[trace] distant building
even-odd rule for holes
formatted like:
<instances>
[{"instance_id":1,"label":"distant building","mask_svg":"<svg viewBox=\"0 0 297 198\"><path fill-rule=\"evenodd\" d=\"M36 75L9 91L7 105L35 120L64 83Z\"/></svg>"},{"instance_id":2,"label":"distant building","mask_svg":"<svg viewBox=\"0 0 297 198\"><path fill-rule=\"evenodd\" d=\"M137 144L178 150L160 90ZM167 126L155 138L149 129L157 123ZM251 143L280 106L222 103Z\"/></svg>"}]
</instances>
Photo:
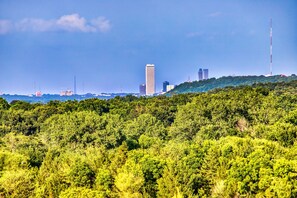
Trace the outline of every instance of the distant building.
<instances>
[{"instance_id":1,"label":"distant building","mask_svg":"<svg viewBox=\"0 0 297 198\"><path fill-rule=\"evenodd\" d=\"M169 85L169 82L168 81L164 81L163 83L163 87L162 92L167 92L167 85Z\"/></svg>"},{"instance_id":2,"label":"distant building","mask_svg":"<svg viewBox=\"0 0 297 198\"><path fill-rule=\"evenodd\" d=\"M40 91L36 91L35 94L36 97L41 97L42 96L42 92Z\"/></svg>"},{"instance_id":3,"label":"distant building","mask_svg":"<svg viewBox=\"0 0 297 198\"><path fill-rule=\"evenodd\" d=\"M199 81L203 80L203 71L201 67L198 72L198 79Z\"/></svg>"},{"instance_id":4,"label":"distant building","mask_svg":"<svg viewBox=\"0 0 297 198\"><path fill-rule=\"evenodd\" d=\"M139 87L139 92L140 96L146 95L146 85L145 84L141 84Z\"/></svg>"},{"instance_id":5,"label":"distant building","mask_svg":"<svg viewBox=\"0 0 297 198\"><path fill-rule=\"evenodd\" d=\"M203 79L206 80L208 79L208 71L210 70L206 69L203 69Z\"/></svg>"},{"instance_id":6,"label":"distant building","mask_svg":"<svg viewBox=\"0 0 297 198\"><path fill-rule=\"evenodd\" d=\"M65 90L67 91L62 91L60 94L60 96L72 96L73 95L73 91L69 90Z\"/></svg>"},{"instance_id":7,"label":"distant building","mask_svg":"<svg viewBox=\"0 0 297 198\"><path fill-rule=\"evenodd\" d=\"M155 94L155 68L154 64L147 64L146 67L146 95L151 95Z\"/></svg>"},{"instance_id":8,"label":"distant building","mask_svg":"<svg viewBox=\"0 0 297 198\"><path fill-rule=\"evenodd\" d=\"M175 88L175 85L167 85L166 88L166 92L167 92Z\"/></svg>"}]
</instances>

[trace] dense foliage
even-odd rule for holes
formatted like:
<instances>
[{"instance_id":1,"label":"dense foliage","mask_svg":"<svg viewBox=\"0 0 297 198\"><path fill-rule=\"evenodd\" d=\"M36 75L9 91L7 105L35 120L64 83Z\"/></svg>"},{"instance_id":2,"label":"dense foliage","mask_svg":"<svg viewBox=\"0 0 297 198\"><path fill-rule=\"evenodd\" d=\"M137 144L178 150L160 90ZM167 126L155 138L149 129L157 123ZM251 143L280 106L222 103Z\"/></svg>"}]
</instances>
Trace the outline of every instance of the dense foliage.
<instances>
[{"instance_id":1,"label":"dense foliage","mask_svg":"<svg viewBox=\"0 0 297 198\"><path fill-rule=\"evenodd\" d=\"M262 83L268 83L285 82L289 82L295 80L297 80L297 76L293 74L292 76L287 77L283 75L278 75L266 77L264 76L232 76L222 77L217 79L213 78L206 80L200 81L186 82L179 85L174 89L169 92L170 95L174 94L189 93L204 92L209 91L215 89L228 87L232 86L233 87L239 86L252 85Z\"/></svg>"},{"instance_id":2,"label":"dense foliage","mask_svg":"<svg viewBox=\"0 0 297 198\"><path fill-rule=\"evenodd\" d=\"M130 96L108 100L90 99L82 101L71 101L63 102L53 101L46 104L32 104L20 101L7 102L0 98L0 197L130 197L283 197L297 197L297 80L289 83L274 83L217 90L208 93L175 95L171 97L162 96L149 98Z\"/></svg>"}]
</instances>

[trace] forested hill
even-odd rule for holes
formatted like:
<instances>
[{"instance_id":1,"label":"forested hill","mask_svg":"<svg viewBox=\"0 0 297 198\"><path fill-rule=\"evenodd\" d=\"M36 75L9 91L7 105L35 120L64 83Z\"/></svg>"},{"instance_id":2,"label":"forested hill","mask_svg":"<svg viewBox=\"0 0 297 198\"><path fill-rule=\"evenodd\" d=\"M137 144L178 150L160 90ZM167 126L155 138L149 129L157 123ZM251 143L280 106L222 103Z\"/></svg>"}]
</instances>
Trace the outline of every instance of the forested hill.
<instances>
[{"instance_id":1,"label":"forested hill","mask_svg":"<svg viewBox=\"0 0 297 198\"><path fill-rule=\"evenodd\" d=\"M292 75L288 77L279 75L278 75L268 77L262 76L234 76L223 77L216 79L217 78L212 78L207 80L190 82L186 82L179 85L176 88L169 92L169 94L191 93L200 92L205 92L210 90L232 86L233 87L244 85L251 85L259 83L266 83L285 82L289 82L293 80L297 80L297 76L296 75Z\"/></svg>"},{"instance_id":2,"label":"forested hill","mask_svg":"<svg viewBox=\"0 0 297 198\"><path fill-rule=\"evenodd\" d=\"M286 83L270 83L226 88L202 93L177 94L170 97L163 96L151 97L136 97L132 96L118 97L109 100L91 99L79 101L54 101L44 104L15 101L9 103L0 97L0 197L29 198L84 198L88 197L101 198L191 198L205 197L218 198L244 198L268 197L297 198L297 80Z\"/></svg>"}]
</instances>

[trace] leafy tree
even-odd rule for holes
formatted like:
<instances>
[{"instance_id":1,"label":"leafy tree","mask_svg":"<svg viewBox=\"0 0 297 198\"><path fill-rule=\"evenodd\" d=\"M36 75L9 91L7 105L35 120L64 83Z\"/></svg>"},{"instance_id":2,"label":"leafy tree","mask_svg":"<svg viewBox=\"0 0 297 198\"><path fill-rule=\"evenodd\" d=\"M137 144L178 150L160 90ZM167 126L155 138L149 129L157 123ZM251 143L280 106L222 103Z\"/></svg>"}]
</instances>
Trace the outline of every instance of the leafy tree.
<instances>
[{"instance_id":1,"label":"leafy tree","mask_svg":"<svg viewBox=\"0 0 297 198\"><path fill-rule=\"evenodd\" d=\"M57 149L52 149L48 151L38 172L36 183L36 188L34 192L34 193L37 197L58 197L61 192L67 189L70 185L70 184L67 179L67 172L68 171L63 168L64 163L61 159L61 151Z\"/></svg>"},{"instance_id":2,"label":"leafy tree","mask_svg":"<svg viewBox=\"0 0 297 198\"><path fill-rule=\"evenodd\" d=\"M37 117L30 111L20 110L16 110L10 109L2 114L2 118L0 121L0 131L2 136L8 133L12 132L17 133L21 133L25 135L31 135L35 134L38 130L38 128Z\"/></svg>"},{"instance_id":3,"label":"leafy tree","mask_svg":"<svg viewBox=\"0 0 297 198\"><path fill-rule=\"evenodd\" d=\"M142 114L137 118L132 121L128 122L124 130L125 134L129 140L130 139L138 140L141 135L144 134L150 137L156 137L160 139L164 139L166 135L166 131L162 123L159 121L154 117L149 114Z\"/></svg>"},{"instance_id":4,"label":"leafy tree","mask_svg":"<svg viewBox=\"0 0 297 198\"><path fill-rule=\"evenodd\" d=\"M47 150L44 144L41 143L41 141L34 137L30 137L22 135L15 134L13 133L9 133L2 139L5 143L6 150L8 150L12 152L16 152L25 156L29 158L28 162L31 167L40 167L46 154Z\"/></svg>"},{"instance_id":5,"label":"leafy tree","mask_svg":"<svg viewBox=\"0 0 297 198\"><path fill-rule=\"evenodd\" d=\"M109 110L108 104L105 100L95 99L85 99L87 100L83 100L78 103L78 110L81 111L94 111L100 115L104 114L102 113L107 113Z\"/></svg>"},{"instance_id":6,"label":"leafy tree","mask_svg":"<svg viewBox=\"0 0 297 198\"><path fill-rule=\"evenodd\" d=\"M96 175L96 182L95 180L96 189L101 192L102 195L104 195L104 197L110 197L110 196L112 192L112 188L114 184L114 179L111 174L111 172L107 169L99 169L97 174Z\"/></svg>"},{"instance_id":7,"label":"leafy tree","mask_svg":"<svg viewBox=\"0 0 297 198\"><path fill-rule=\"evenodd\" d=\"M105 197L101 192L84 187L71 187L60 193L59 198L74 198L72 197L81 198L103 198Z\"/></svg>"},{"instance_id":8,"label":"leafy tree","mask_svg":"<svg viewBox=\"0 0 297 198\"><path fill-rule=\"evenodd\" d=\"M10 108L10 106L8 102L4 99L0 97L0 110L6 110Z\"/></svg>"},{"instance_id":9,"label":"leafy tree","mask_svg":"<svg viewBox=\"0 0 297 198\"><path fill-rule=\"evenodd\" d=\"M11 102L10 105L12 109L19 110L31 110L33 107L33 105L32 105L28 102L23 101L19 100L15 100Z\"/></svg>"},{"instance_id":10,"label":"leafy tree","mask_svg":"<svg viewBox=\"0 0 297 198\"><path fill-rule=\"evenodd\" d=\"M121 132L121 120L118 116L114 115L110 116L100 116L94 112L77 112L73 113L68 113L60 115L55 115L48 119L44 124L42 128L42 133L43 137L47 142L49 144L64 146L69 146L73 148L81 147L85 147L87 145L92 145L103 144L108 148L116 146L120 144L123 138Z\"/></svg>"},{"instance_id":11,"label":"leafy tree","mask_svg":"<svg viewBox=\"0 0 297 198\"><path fill-rule=\"evenodd\" d=\"M0 181L0 196L3 197L16 197L25 198L30 197L33 195L34 189L34 183L35 179L36 171L35 169L29 170L24 169L22 170L18 170L4 171L1 176Z\"/></svg>"},{"instance_id":12,"label":"leafy tree","mask_svg":"<svg viewBox=\"0 0 297 198\"><path fill-rule=\"evenodd\" d=\"M140 197L143 195L139 192L143 186L145 181L141 167L139 164L136 164L132 161L127 161L123 167L119 169L117 176L115 178L115 185L120 192L121 197Z\"/></svg>"},{"instance_id":13,"label":"leafy tree","mask_svg":"<svg viewBox=\"0 0 297 198\"><path fill-rule=\"evenodd\" d=\"M95 173L86 162L78 160L72 165L70 170L69 175L71 182L74 186L81 187L86 187L90 188L93 186L95 179Z\"/></svg>"}]
</instances>

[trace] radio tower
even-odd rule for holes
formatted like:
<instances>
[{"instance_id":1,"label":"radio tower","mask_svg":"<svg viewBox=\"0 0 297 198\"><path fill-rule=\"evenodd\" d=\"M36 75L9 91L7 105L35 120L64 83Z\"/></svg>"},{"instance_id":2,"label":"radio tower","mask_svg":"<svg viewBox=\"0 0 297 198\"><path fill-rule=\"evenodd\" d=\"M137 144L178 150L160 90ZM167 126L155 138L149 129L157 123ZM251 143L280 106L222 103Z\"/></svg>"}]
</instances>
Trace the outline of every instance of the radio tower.
<instances>
[{"instance_id":1,"label":"radio tower","mask_svg":"<svg viewBox=\"0 0 297 198\"><path fill-rule=\"evenodd\" d=\"M270 20L270 76L272 76L272 17Z\"/></svg>"},{"instance_id":2,"label":"radio tower","mask_svg":"<svg viewBox=\"0 0 297 198\"><path fill-rule=\"evenodd\" d=\"M77 93L76 88L76 76L74 76L74 95L78 94Z\"/></svg>"}]
</instances>

